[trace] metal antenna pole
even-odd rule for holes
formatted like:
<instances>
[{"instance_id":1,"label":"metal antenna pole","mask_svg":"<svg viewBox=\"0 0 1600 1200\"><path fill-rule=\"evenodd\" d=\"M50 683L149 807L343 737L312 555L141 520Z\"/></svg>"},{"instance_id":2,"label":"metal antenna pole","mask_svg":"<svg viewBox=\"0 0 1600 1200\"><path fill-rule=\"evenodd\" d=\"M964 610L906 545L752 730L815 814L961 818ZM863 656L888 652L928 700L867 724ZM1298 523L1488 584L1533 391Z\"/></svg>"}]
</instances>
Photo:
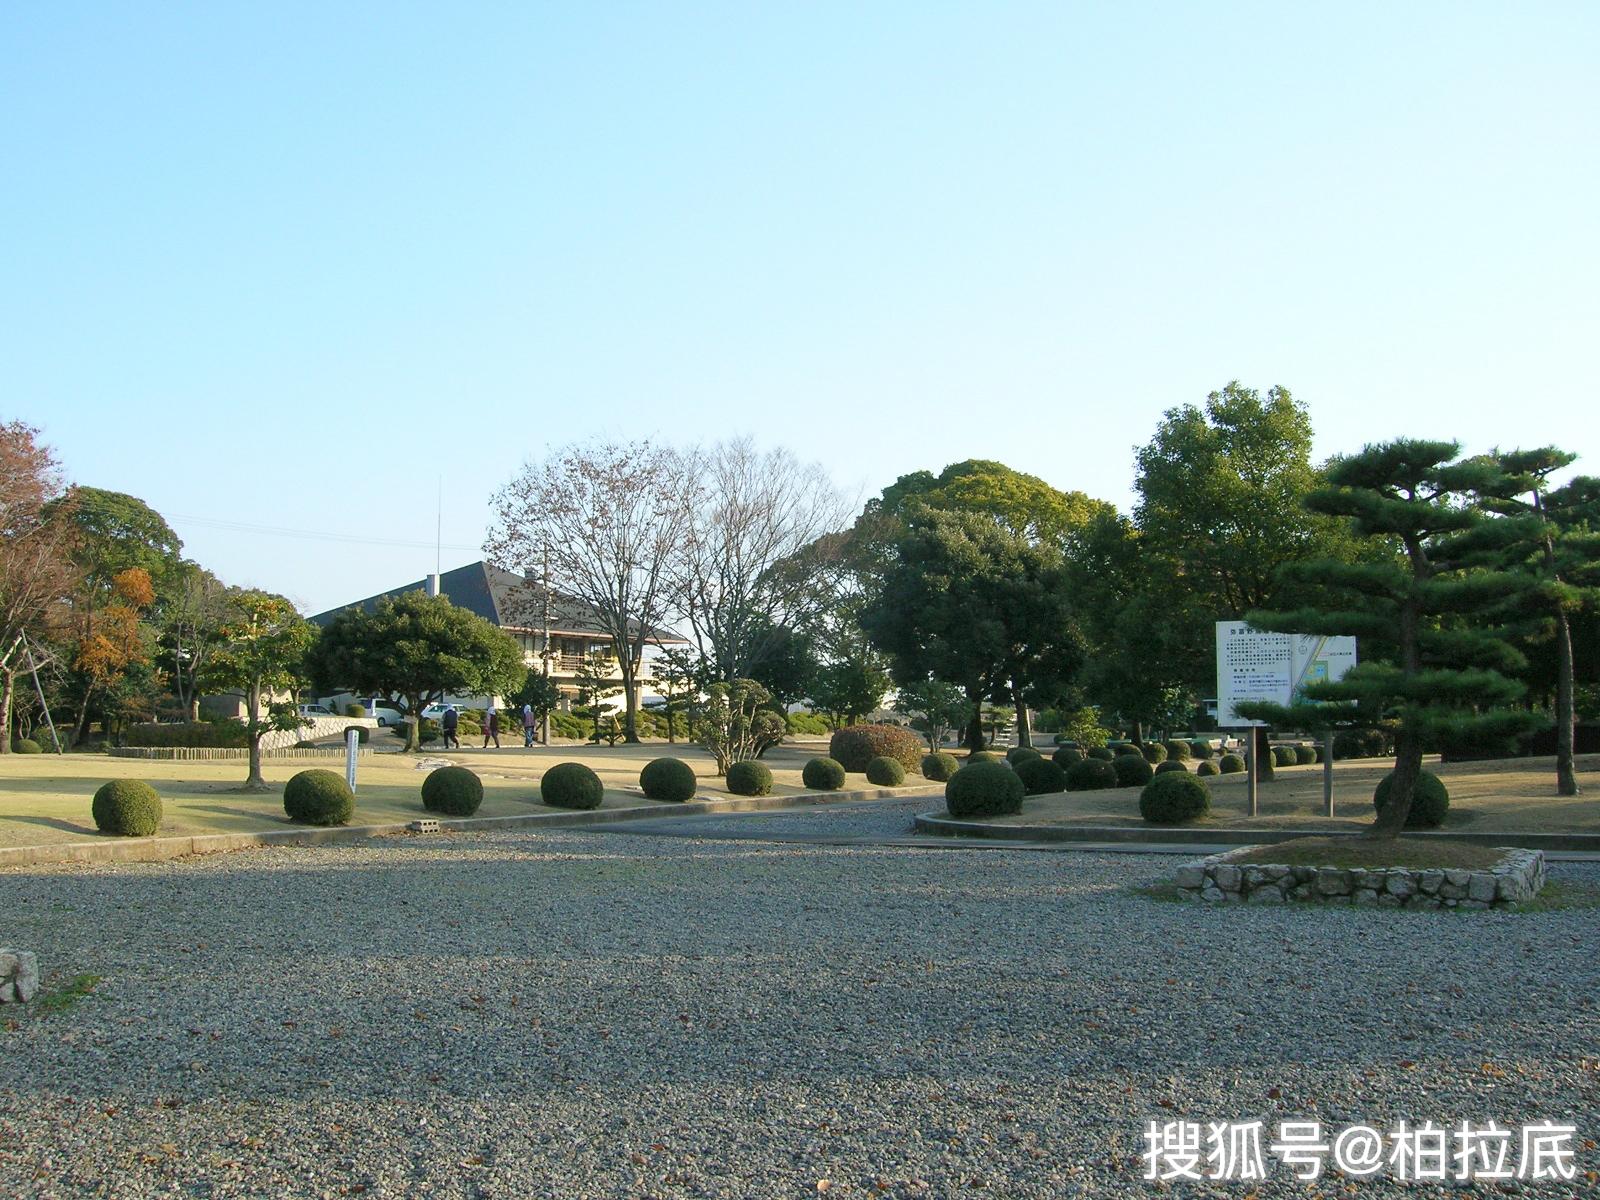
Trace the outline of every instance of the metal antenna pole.
<instances>
[{"instance_id":1,"label":"metal antenna pole","mask_svg":"<svg viewBox=\"0 0 1600 1200\"><path fill-rule=\"evenodd\" d=\"M37 670L37 663L24 633L19 635L23 649L28 656L30 671L41 707L44 713L55 749L58 754L64 754L65 752L43 693ZM9 729L4 733L9 737Z\"/></svg>"},{"instance_id":2,"label":"metal antenna pole","mask_svg":"<svg viewBox=\"0 0 1600 1200\"><path fill-rule=\"evenodd\" d=\"M548 542L544 543L542 555L542 579L543 591L542 630L543 640L541 657L543 666L543 673L548 686L551 674L550 617L551 594L549 584L549 555ZM550 743L551 717L548 702L543 713L541 738L542 744L548 747Z\"/></svg>"}]
</instances>

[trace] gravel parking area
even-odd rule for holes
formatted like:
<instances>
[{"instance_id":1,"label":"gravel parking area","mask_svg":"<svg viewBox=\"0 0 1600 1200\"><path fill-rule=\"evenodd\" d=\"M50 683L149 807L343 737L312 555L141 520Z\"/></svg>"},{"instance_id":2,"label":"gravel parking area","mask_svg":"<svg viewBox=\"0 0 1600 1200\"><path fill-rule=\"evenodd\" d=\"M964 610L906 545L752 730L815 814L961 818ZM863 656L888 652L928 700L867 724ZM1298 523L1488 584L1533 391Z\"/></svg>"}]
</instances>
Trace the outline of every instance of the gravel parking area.
<instances>
[{"instance_id":1,"label":"gravel parking area","mask_svg":"<svg viewBox=\"0 0 1600 1200\"><path fill-rule=\"evenodd\" d=\"M826 1195L1053 1197L1154 1195L1138 1160L1148 1119L1260 1120L1576 1122L1580 1139L1600 1136L1600 941L1593 907L1527 914L1204 908L1165 902L1128 890L1169 873L1174 860L1139 855L1063 855L630 837L588 832L385 839L351 846L262 850L173 863L0 871L0 941L36 950L52 985L84 973L102 978L89 996L56 1012L0 1013L0 1194L150 1196L720 1197ZM1363 1196L1461 1195L1460 1190L1375 1180L1326 1190ZM1553 878L1600 885L1595 865L1559 864ZM1257 1196L1307 1194L1278 1168ZM1245 1195L1237 1185L1187 1185L1177 1195ZM855 820L840 808L808 814L815 823ZM1530 1194L1569 1195L1593 1189L1581 1173L1576 1185ZM1597 1168L1591 1142L1579 1172Z\"/></svg>"}]
</instances>

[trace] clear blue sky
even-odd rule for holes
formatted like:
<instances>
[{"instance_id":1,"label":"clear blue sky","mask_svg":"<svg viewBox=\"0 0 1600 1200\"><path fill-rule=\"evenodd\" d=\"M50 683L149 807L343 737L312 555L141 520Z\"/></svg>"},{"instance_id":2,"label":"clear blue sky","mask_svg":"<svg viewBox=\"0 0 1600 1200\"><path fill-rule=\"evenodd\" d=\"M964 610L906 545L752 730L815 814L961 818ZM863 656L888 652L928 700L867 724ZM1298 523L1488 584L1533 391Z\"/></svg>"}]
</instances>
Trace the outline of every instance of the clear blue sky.
<instances>
[{"instance_id":1,"label":"clear blue sky","mask_svg":"<svg viewBox=\"0 0 1600 1200\"><path fill-rule=\"evenodd\" d=\"M231 582L269 586L315 611L431 570L436 482L443 476L445 543L479 546L488 494L550 441L641 432L685 443L744 431L826 463L843 486L869 495L903 472L983 456L1128 506L1133 453L1165 411L1231 380L1288 387L1311 407L1320 455L1403 433L1458 437L1470 447L1559 442L1600 472L1600 4L1032 4L421 4L11 5L0 31L0 416L39 423L76 481L136 494L168 516L192 555ZM281 537L216 522L334 532L350 542ZM446 568L478 555L446 548Z\"/></svg>"}]
</instances>

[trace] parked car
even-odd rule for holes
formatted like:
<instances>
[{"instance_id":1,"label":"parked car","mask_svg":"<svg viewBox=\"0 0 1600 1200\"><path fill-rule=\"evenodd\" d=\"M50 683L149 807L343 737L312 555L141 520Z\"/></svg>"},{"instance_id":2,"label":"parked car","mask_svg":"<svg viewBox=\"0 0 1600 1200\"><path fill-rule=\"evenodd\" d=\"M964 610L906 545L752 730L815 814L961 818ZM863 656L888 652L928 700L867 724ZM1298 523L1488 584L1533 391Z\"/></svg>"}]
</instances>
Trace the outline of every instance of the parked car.
<instances>
[{"instance_id":1,"label":"parked car","mask_svg":"<svg viewBox=\"0 0 1600 1200\"><path fill-rule=\"evenodd\" d=\"M441 702L428 705L422 711L422 719L437 721L441 720L445 711L449 705ZM464 706L456 705L458 713L466 711Z\"/></svg>"},{"instance_id":2,"label":"parked car","mask_svg":"<svg viewBox=\"0 0 1600 1200\"><path fill-rule=\"evenodd\" d=\"M329 717L337 715L329 708L321 704L303 704L298 707L299 715L306 717Z\"/></svg>"},{"instance_id":3,"label":"parked car","mask_svg":"<svg viewBox=\"0 0 1600 1200\"><path fill-rule=\"evenodd\" d=\"M387 702L376 698L372 698L361 702L369 717L375 718L380 727L403 724L406 718L405 713Z\"/></svg>"}]
</instances>

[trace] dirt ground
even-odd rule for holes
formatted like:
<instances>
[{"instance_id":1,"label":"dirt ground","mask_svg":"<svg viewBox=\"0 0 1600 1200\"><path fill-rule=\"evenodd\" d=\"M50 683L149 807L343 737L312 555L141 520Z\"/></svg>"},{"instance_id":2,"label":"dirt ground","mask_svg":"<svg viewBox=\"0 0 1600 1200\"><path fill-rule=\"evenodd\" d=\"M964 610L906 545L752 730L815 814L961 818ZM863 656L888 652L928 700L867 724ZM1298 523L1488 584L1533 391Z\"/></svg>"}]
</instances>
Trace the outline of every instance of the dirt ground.
<instances>
[{"instance_id":1,"label":"dirt ground","mask_svg":"<svg viewBox=\"0 0 1600 1200\"><path fill-rule=\"evenodd\" d=\"M94 791L110 778L141 778L154 786L164 801L160 836L249 832L288 827L282 804L282 786L295 772L316 767L343 773L343 759L268 758L262 770L273 791L254 795L237 790L247 772L244 760L162 761L110 757L102 754L18 755L0 756L0 846L39 845L101 837L91 820L90 803ZM699 799L726 799L730 796L709 755L691 746L656 743L631 747L556 746L525 749L506 740L503 750L468 748L446 754L375 755L359 759L354 825L405 822L423 816L419 789L430 765L444 760L467 766L482 778L486 795L477 816L492 817L554 811L540 802L538 784L545 770L561 761L582 761L598 773L606 789L602 807L615 808L655 804L638 790L639 770L653 758L670 755L687 761L699 775ZM808 759L825 752L825 744L776 747L764 760L774 773L774 796L803 793L801 770ZM845 790L872 788L862 775L850 775ZM938 787L912 775L903 791Z\"/></svg>"},{"instance_id":2,"label":"dirt ground","mask_svg":"<svg viewBox=\"0 0 1600 1200\"><path fill-rule=\"evenodd\" d=\"M1600 832L1600 755L1584 755L1576 760L1582 796L1558 797L1553 757L1444 764L1431 758L1426 766L1445 780L1451 800L1444 830L1552 832ZM1260 815L1248 816L1246 779L1243 774L1211 776L1212 814L1195 825L1301 828L1355 828L1370 825L1374 814L1372 795L1379 780L1393 767L1390 760L1351 760L1334 765L1335 817L1324 817L1322 764L1277 769L1275 781L1259 785ZM1138 811L1139 787L1028 797L1020 815L992 819L997 823L1019 825L1072 824L1146 826Z\"/></svg>"}]
</instances>

